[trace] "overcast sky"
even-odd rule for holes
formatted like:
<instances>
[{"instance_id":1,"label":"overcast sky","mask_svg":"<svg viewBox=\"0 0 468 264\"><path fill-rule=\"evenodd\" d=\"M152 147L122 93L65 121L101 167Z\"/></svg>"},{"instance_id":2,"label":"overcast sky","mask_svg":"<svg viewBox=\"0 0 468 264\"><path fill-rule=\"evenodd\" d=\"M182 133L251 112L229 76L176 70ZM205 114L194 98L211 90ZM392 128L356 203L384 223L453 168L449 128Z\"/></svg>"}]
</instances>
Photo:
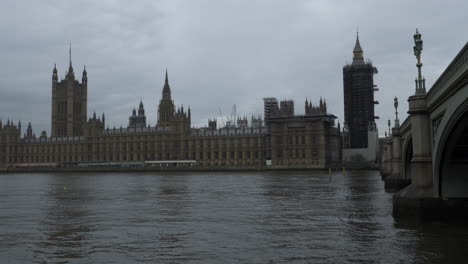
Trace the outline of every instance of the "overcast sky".
<instances>
[{"instance_id":1,"label":"overcast sky","mask_svg":"<svg viewBox=\"0 0 468 264\"><path fill-rule=\"evenodd\" d=\"M208 118L220 116L220 110L225 117L236 103L238 115L263 114L263 97L295 100L295 114L303 114L305 97L318 104L320 97L326 98L329 111L343 121L343 91L342 66L351 61L357 27L365 59L371 59L380 72L373 79L380 89L376 94L376 114L382 118L378 122L381 135L387 128L387 119L394 119L393 96L400 97L400 115L405 119L407 108L407 97L414 92L414 78L417 73L412 47L414 30L419 27L424 43L422 58L424 75L430 87L466 42L468 33L466 19L467 1L355 1L253 0L119 1L115 0L71 1L42 1L1 0L0 8L0 119L22 120L24 128L27 122L32 122L36 136L44 129L50 134L51 104L51 80L53 65L57 63L59 78L63 78L68 67L68 48L72 42L72 59L76 77L80 79L84 64L88 73L88 117L94 110L99 114L105 112L108 126L126 126L132 109L143 99L148 120L152 126L156 123L157 109L164 81L164 72L167 67L174 103L192 108L192 125L205 126Z\"/></svg>"}]
</instances>

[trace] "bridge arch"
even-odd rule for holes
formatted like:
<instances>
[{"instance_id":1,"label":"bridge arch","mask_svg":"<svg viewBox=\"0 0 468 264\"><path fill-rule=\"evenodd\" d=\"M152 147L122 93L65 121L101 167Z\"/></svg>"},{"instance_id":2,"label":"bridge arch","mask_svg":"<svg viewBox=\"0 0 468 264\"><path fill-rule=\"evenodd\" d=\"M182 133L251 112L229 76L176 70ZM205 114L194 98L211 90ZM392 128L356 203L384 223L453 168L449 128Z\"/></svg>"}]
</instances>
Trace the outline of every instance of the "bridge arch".
<instances>
[{"instance_id":1,"label":"bridge arch","mask_svg":"<svg viewBox=\"0 0 468 264\"><path fill-rule=\"evenodd\" d=\"M438 183L438 195L442 197L464 198L468 198L468 99L466 99L453 113L445 126L440 138L435 159L434 170L436 182L434 183Z\"/></svg>"}]
</instances>

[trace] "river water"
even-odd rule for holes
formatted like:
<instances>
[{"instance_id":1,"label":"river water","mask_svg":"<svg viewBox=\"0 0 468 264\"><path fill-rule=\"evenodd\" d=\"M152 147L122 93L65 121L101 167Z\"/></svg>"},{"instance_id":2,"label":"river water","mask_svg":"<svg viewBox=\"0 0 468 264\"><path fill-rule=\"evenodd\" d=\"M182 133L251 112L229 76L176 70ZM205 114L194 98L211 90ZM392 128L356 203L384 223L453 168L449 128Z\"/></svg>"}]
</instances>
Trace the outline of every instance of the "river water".
<instances>
[{"instance_id":1,"label":"river water","mask_svg":"<svg viewBox=\"0 0 468 264\"><path fill-rule=\"evenodd\" d=\"M468 263L468 225L436 222L423 224L398 222L392 217L392 193L386 193L378 171L334 172L330 179L328 172L310 172L243 172L203 173L199 172L129 173L72 173L0 174L0 263L269 263Z\"/></svg>"}]
</instances>

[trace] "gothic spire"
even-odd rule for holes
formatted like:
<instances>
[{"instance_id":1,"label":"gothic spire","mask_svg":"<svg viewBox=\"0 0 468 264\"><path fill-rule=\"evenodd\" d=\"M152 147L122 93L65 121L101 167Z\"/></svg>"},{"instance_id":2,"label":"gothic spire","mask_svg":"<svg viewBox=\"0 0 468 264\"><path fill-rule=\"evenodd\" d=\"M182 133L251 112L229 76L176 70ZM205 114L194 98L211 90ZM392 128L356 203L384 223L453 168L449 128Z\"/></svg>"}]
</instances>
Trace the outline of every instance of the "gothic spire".
<instances>
[{"instance_id":1,"label":"gothic spire","mask_svg":"<svg viewBox=\"0 0 468 264\"><path fill-rule=\"evenodd\" d=\"M362 63L364 62L363 53L363 51L360 44L358 32L357 31L356 39L355 48L354 46L353 53L353 64Z\"/></svg>"},{"instance_id":2,"label":"gothic spire","mask_svg":"<svg viewBox=\"0 0 468 264\"><path fill-rule=\"evenodd\" d=\"M168 73L166 68L165 77L165 85L169 86L168 79Z\"/></svg>"},{"instance_id":3,"label":"gothic spire","mask_svg":"<svg viewBox=\"0 0 468 264\"><path fill-rule=\"evenodd\" d=\"M72 65L71 47L71 43L70 42L69 53L69 67L67 75L67 77L70 77L68 78L73 77L74 79L74 73Z\"/></svg>"},{"instance_id":4,"label":"gothic spire","mask_svg":"<svg viewBox=\"0 0 468 264\"><path fill-rule=\"evenodd\" d=\"M144 116L145 114L144 106L142 102L142 100L140 100L140 102L138 110L138 116Z\"/></svg>"},{"instance_id":5,"label":"gothic spire","mask_svg":"<svg viewBox=\"0 0 468 264\"><path fill-rule=\"evenodd\" d=\"M356 40L355 46L353 52L362 52L362 49L360 45L358 32L357 31Z\"/></svg>"},{"instance_id":6,"label":"gothic spire","mask_svg":"<svg viewBox=\"0 0 468 264\"><path fill-rule=\"evenodd\" d=\"M165 77L165 83L163 89L163 100L171 100L171 94L168 78L167 68L166 70Z\"/></svg>"},{"instance_id":7,"label":"gothic spire","mask_svg":"<svg viewBox=\"0 0 468 264\"><path fill-rule=\"evenodd\" d=\"M54 62L54 66L52 79L55 81L59 80L58 79L57 70L56 65Z\"/></svg>"},{"instance_id":8,"label":"gothic spire","mask_svg":"<svg viewBox=\"0 0 468 264\"><path fill-rule=\"evenodd\" d=\"M82 82L85 83L87 82L87 74L86 67L84 64L84 67L82 75Z\"/></svg>"},{"instance_id":9,"label":"gothic spire","mask_svg":"<svg viewBox=\"0 0 468 264\"><path fill-rule=\"evenodd\" d=\"M32 129L31 122L29 122L28 125L26 133L26 136L29 138L33 137L33 133Z\"/></svg>"},{"instance_id":10,"label":"gothic spire","mask_svg":"<svg viewBox=\"0 0 468 264\"><path fill-rule=\"evenodd\" d=\"M71 44L70 42L69 53L69 71L73 72L71 71L73 71L72 62L72 57L71 48Z\"/></svg>"}]
</instances>

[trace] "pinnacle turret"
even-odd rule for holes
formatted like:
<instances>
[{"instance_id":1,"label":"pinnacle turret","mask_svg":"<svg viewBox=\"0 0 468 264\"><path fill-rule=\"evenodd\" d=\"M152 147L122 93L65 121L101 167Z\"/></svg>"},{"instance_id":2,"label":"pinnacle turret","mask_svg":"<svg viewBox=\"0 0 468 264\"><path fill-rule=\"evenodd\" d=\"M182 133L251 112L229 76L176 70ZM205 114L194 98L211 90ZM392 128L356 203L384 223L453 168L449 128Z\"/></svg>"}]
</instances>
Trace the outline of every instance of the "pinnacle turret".
<instances>
[{"instance_id":1,"label":"pinnacle turret","mask_svg":"<svg viewBox=\"0 0 468 264\"><path fill-rule=\"evenodd\" d=\"M142 102L142 100L141 100L139 105L138 112L138 116L144 116L145 114L144 106Z\"/></svg>"},{"instance_id":2,"label":"pinnacle turret","mask_svg":"<svg viewBox=\"0 0 468 264\"><path fill-rule=\"evenodd\" d=\"M58 77L56 65L54 62L54 66L52 79L55 81L59 80L58 79Z\"/></svg>"},{"instance_id":3,"label":"pinnacle turret","mask_svg":"<svg viewBox=\"0 0 468 264\"><path fill-rule=\"evenodd\" d=\"M132 114L129 118L128 128L145 128L146 126L146 119L144 107L142 100L141 99L138 108L138 112L135 107L134 109L133 107Z\"/></svg>"},{"instance_id":4,"label":"pinnacle turret","mask_svg":"<svg viewBox=\"0 0 468 264\"><path fill-rule=\"evenodd\" d=\"M26 135L27 138L31 138L33 137L33 133L31 123L30 121L28 124Z\"/></svg>"},{"instance_id":5,"label":"pinnacle turret","mask_svg":"<svg viewBox=\"0 0 468 264\"><path fill-rule=\"evenodd\" d=\"M87 82L87 74L86 67L84 64L84 67L82 75L82 82L85 83Z\"/></svg>"}]
</instances>

